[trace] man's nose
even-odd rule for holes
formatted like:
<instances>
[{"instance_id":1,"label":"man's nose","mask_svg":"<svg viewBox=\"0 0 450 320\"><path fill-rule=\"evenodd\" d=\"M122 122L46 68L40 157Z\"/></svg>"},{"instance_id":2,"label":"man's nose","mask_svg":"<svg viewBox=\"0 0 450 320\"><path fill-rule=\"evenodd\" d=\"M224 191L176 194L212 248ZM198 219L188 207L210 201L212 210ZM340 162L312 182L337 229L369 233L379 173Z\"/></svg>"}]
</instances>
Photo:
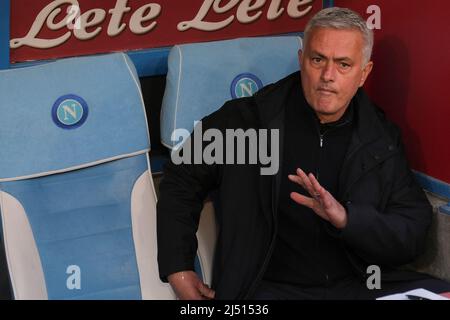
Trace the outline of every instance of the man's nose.
<instances>
[{"instance_id":1,"label":"man's nose","mask_svg":"<svg viewBox=\"0 0 450 320\"><path fill-rule=\"evenodd\" d=\"M332 61L328 61L325 65L322 70L321 77L322 81L327 82L331 82L335 81L335 74L336 70L333 62Z\"/></svg>"}]
</instances>

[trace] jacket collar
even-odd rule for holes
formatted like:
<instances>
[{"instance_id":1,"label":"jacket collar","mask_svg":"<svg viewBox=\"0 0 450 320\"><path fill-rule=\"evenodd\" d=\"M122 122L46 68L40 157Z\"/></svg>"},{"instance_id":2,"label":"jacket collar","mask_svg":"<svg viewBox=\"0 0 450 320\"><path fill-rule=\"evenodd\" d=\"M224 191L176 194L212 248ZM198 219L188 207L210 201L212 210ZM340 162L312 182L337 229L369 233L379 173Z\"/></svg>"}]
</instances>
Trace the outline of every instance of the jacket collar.
<instances>
[{"instance_id":1,"label":"jacket collar","mask_svg":"<svg viewBox=\"0 0 450 320\"><path fill-rule=\"evenodd\" d=\"M354 108L356 121L355 133L357 140L353 139L351 144L349 150L353 147L358 143L362 144L366 144L382 136L384 131L381 123L380 116L384 116L383 112L375 106L373 104L368 97L362 88L359 88L352 100L354 104Z\"/></svg>"},{"instance_id":2,"label":"jacket collar","mask_svg":"<svg viewBox=\"0 0 450 320\"><path fill-rule=\"evenodd\" d=\"M274 84L268 85L254 95L254 98L258 109L258 113L261 127L266 128L273 127L282 114L284 114L285 108L287 104L287 100L291 95L292 90L301 90L300 72L296 72ZM283 121L279 125L283 126ZM282 116L282 120L285 120Z\"/></svg>"},{"instance_id":3,"label":"jacket collar","mask_svg":"<svg viewBox=\"0 0 450 320\"><path fill-rule=\"evenodd\" d=\"M355 106L355 116L357 120L355 127L340 174L339 183L339 192L338 199L347 201L350 189L357 180L370 170L395 154L398 150L397 144L394 140L394 137L390 136L386 127L387 122L384 117L384 112L373 104L365 93L363 89L359 88L353 99Z\"/></svg>"}]
</instances>

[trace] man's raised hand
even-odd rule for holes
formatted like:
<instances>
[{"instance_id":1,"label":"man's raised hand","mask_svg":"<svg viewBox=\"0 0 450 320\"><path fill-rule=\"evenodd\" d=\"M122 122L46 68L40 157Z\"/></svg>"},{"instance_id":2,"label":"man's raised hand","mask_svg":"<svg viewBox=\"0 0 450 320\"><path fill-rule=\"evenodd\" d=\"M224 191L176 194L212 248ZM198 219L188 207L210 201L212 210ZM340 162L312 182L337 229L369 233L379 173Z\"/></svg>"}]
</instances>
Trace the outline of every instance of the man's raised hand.
<instances>
[{"instance_id":1,"label":"man's raised hand","mask_svg":"<svg viewBox=\"0 0 450 320\"><path fill-rule=\"evenodd\" d=\"M338 229L343 229L347 223L347 214L345 208L326 190L321 186L313 174L306 175L301 169L297 169L296 174L288 176L291 181L296 183L303 187L312 197L307 197L296 192L292 192L290 195L291 199L297 203L311 208L317 215L329 222Z\"/></svg>"}]
</instances>

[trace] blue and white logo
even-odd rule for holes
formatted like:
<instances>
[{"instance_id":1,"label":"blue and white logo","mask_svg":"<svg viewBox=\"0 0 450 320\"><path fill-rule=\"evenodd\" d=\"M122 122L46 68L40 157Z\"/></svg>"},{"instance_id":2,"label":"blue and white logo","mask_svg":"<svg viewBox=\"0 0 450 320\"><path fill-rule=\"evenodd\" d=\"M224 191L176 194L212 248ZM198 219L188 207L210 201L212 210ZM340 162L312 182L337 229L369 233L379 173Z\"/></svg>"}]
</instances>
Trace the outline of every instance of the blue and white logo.
<instances>
[{"instance_id":1,"label":"blue and white logo","mask_svg":"<svg viewBox=\"0 0 450 320\"><path fill-rule=\"evenodd\" d=\"M250 97L263 87L262 81L256 76L250 73L242 73L236 77L233 81L231 85L231 95L233 99L244 97Z\"/></svg>"},{"instance_id":2,"label":"blue and white logo","mask_svg":"<svg viewBox=\"0 0 450 320\"><path fill-rule=\"evenodd\" d=\"M56 125L64 129L74 129L80 127L86 121L88 114L88 108L87 104L84 99L76 95L71 94L69 95L65 95L57 99L53 106L52 111L52 118Z\"/></svg>"}]
</instances>

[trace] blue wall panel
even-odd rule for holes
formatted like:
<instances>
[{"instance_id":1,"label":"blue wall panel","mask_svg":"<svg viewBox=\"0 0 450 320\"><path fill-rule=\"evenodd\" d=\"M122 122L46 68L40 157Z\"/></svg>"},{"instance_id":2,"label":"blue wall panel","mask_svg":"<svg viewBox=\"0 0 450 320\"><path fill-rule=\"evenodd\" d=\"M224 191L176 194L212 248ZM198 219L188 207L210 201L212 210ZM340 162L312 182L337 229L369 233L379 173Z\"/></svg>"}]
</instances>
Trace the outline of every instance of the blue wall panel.
<instances>
[{"instance_id":1,"label":"blue wall panel","mask_svg":"<svg viewBox=\"0 0 450 320\"><path fill-rule=\"evenodd\" d=\"M9 68L9 45L10 23L9 19L10 15L10 0L0 0L0 69L5 69Z\"/></svg>"}]
</instances>

